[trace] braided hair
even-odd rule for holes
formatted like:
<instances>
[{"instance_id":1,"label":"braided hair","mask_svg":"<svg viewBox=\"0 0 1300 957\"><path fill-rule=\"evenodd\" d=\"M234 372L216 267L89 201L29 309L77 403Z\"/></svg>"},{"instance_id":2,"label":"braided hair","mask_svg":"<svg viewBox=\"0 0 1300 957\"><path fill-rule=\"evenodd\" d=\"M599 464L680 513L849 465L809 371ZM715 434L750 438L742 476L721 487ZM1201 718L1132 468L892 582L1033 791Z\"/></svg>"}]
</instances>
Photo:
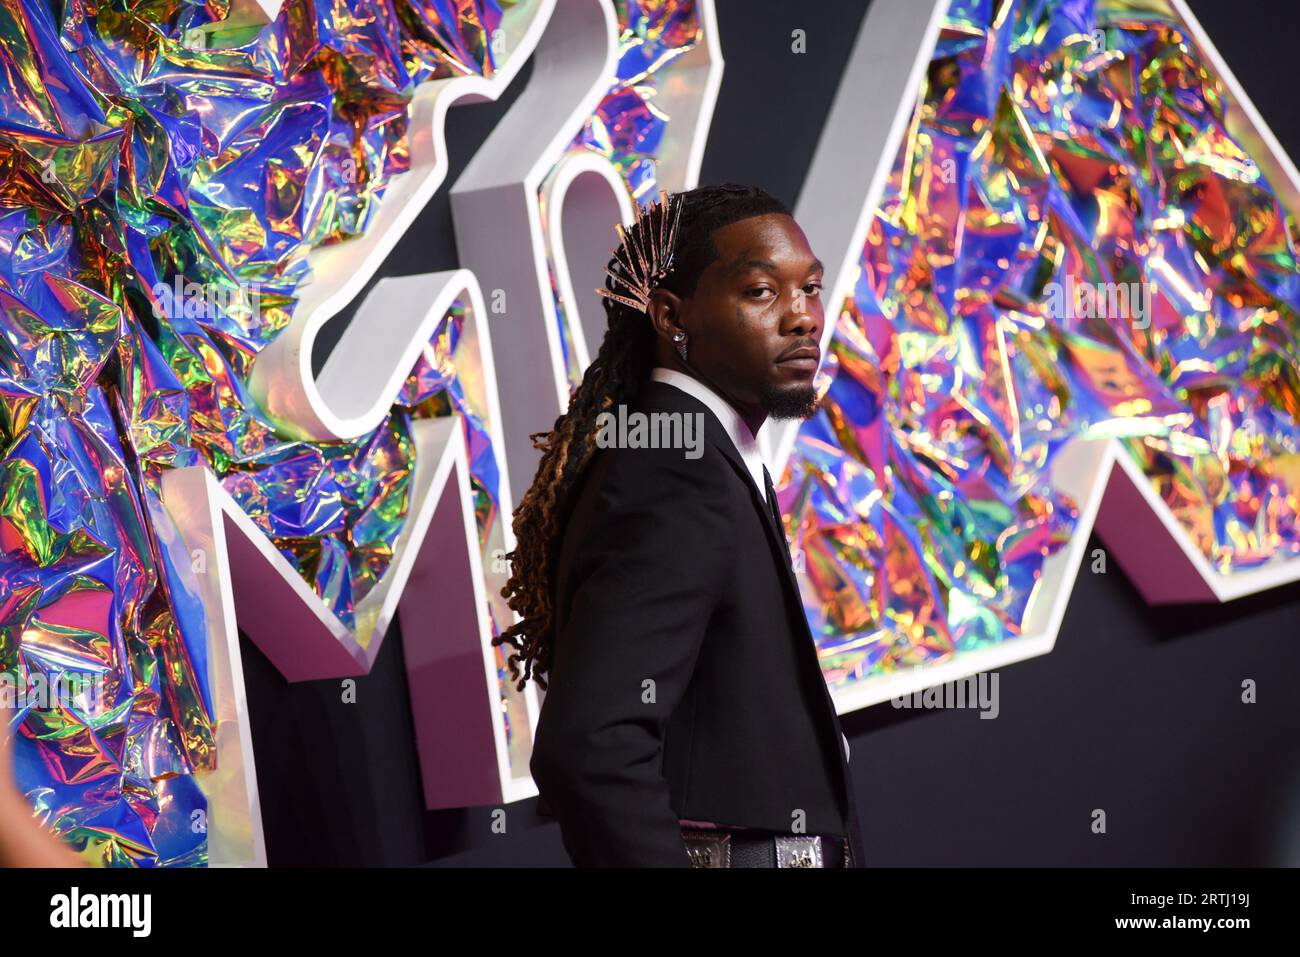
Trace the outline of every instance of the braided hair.
<instances>
[{"instance_id":1,"label":"braided hair","mask_svg":"<svg viewBox=\"0 0 1300 957\"><path fill-rule=\"evenodd\" d=\"M521 620L492 640L494 645L509 644L515 648L507 662L520 691L531 676L545 689L554 638L553 565L558 554L564 517L596 451L597 416L620 405L634 403L656 362L656 332L647 313L602 296L608 326L599 349L550 432L530 434L534 447L543 453L532 483L513 514L516 548L507 555L511 574L501 593ZM757 187L726 183L679 192L682 205L672 269L659 284L685 299L694 293L701 273L719 257L711 235L717 229L743 219L771 213L790 214L783 203ZM615 269L617 257L611 257L606 269ZM520 661L525 666L522 678L519 674Z\"/></svg>"}]
</instances>

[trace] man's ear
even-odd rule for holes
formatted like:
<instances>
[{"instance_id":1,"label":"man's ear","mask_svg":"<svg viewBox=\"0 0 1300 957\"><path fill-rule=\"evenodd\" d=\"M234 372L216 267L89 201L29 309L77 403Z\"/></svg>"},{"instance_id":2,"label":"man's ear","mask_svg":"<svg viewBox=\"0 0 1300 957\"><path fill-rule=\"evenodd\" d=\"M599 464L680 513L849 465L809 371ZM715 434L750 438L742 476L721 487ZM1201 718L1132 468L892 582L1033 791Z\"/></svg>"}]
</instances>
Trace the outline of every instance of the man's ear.
<instances>
[{"instance_id":1,"label":"man's ear","mask_svg":"<svg viewBox=\"0 0 1300 957\"><path fill-rule=\"evenodd\" d=\"M665 288L657 287L651 290L648 308L649 317L658 337L671 342L674 333L685 330L681 323L683 302L680 296Z\"/></svg>"}]
</instances>

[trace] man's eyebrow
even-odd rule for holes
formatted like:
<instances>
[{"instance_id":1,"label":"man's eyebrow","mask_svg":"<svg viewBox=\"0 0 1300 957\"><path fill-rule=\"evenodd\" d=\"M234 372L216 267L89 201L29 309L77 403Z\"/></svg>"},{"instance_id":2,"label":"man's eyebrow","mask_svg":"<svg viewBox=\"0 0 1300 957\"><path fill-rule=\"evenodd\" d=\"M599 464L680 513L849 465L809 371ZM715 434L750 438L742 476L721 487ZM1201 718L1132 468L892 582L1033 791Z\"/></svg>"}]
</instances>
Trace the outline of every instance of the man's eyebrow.
<instances>
[{"instance_id":1,"label":"man's eyebrow","mask_svg":"<svg viewBox=\"0 0 1300 957\"><path fill-rule=\"evenodd\" d=\"M727 266L725 271L728 276L749 268L763 268L771 271L775 271L777 267L773 262L767 260L757 259L745 259L738 257Z\"/></svg>"},{"instance_id":2,"label":"man's eyebrow","mask_svg":"<svg viewBox=\"0 0 1300 957\"><path fill-rule=\"evenodd\" d=\"M726 268L726 274L730 275L748 268L760 268L776 272L777 266L772 261L760 259L742 259L738 257ZM819 258L814 257L808 271L824 271L825 267Z\"/></svg>"}]
</instances>

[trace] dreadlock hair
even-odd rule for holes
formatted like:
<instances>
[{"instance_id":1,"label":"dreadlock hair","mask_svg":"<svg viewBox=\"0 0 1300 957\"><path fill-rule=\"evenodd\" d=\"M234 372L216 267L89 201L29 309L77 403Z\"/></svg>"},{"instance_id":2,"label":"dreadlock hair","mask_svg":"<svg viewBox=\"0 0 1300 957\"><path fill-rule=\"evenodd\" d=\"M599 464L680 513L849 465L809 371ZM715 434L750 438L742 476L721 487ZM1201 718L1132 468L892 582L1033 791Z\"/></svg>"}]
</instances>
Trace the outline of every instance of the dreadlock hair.
<instances>
[{"instance_id":1,"label":"dreadlock hair","mask_svg":"<svg viewBox=\"0 0 1300 957\"><path fill-rule=\"evenodd\" d=\"M553 569L569 504L596 452L597 416L618 405L634 403L655 362L655 332L648 314L602 295L607 318L607 331L579 386L572 391L567 410L556 419L551 432L530 434L534 448L542 450L539 468L512 518L517 547L507 555L511 575L501 593L521 620L492 640L493 645L510 644L515 648L507 662L520 691L531 676L545 689L554 638ZM682 205L672 269L659 285L684 298L693 294L703 271L719 257L711 235L716 229L753 216L790 212L782 202L757 187L726 183L678 192ZM618 257L611 257L606 268L614 270ZM525 665L522 679L519 674L519 662Z\"/></svg>"}]
</instances>

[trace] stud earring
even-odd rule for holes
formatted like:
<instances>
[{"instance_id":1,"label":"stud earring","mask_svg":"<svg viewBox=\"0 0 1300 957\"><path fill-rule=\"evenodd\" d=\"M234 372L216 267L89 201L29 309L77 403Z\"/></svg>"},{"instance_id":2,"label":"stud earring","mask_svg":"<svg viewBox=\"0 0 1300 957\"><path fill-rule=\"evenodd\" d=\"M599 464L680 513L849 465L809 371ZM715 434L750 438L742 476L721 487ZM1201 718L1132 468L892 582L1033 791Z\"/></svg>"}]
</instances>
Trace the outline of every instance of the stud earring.
<instances>
[{"instance_id":1,"label":"stud earring","mask_svg":"<svg viewBox=\"0 0 1300 957\"><path fill-rule=\"evenodd\" d=\"M687 348L685 342L685 333L679 331L673 334L673 340L677 345L678 352L683 362L687 361Z\"/></svg>"}]
</instances>

